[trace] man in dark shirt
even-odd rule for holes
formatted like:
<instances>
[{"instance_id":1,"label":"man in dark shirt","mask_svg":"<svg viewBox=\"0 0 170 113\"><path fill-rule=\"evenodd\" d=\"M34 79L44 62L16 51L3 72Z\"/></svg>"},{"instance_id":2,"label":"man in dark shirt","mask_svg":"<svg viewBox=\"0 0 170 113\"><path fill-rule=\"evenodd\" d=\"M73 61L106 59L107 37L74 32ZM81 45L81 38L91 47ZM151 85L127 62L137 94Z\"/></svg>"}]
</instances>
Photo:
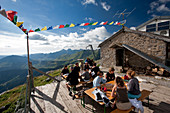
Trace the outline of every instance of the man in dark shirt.
<instances>
[{"instance_id":1,"label":"man in dark shirt","mask_svg":"<svg viewBox=\"0 0 170 113\"><path fill-rule=\"evenodd\" d=\"M84 68L85 70L88 69L89 71L90 68L88 62L85 62Z\"/></svg>"},{"instance_id":2,"label":"man in dark shirt","mask_svg":"<svg viewBox=\"0 0 170 113\"><path fill-rule=\"evenodd\" d=\"M78 81L79 75L76 70L75 71L73 67L71 67L71 72L66 79L67 81L66 85L69 91L69 95L71 96L72 94L71 89L70 91L69 85L76 85L80 82Z\"/></svg>"},{"instance_id":3,"label":"man in dark shirt","mask_svg":"<svg viewBox=\"0 0 170 113\"><path fill-rule=\"evenodd\" d=\"M95 64L94 62L91 72L94 72L96 74L91 77L95 78L97 76L97 72L100 71L99 67L96 66L96 62Z\"/></svg>"},{"instance_id":4,"label":"man in dark shirt","mask_svg":"<svg viewBox=\"0 0 170 113\"><path fill-rule=\"evenodd\" d=\"M79 63L76 63L74 69L74 71L78 73L79 75L80 69L80 68L78 64Z\"/></svg>"},{"instance_id":5,"label":"man in dark shirt","mask_svg":"<svg viewBox=\"0 0 170 113\"><path fill-rule=\"evenodd\" d=\"M64 67L64 68L61 73L62 76L66 74L69 74L69 71L66 64Z\"/></svg>"},{"instance_id":6,"label":"man in dark shirt","mask_svg":"<svg viewBox=\"0 0 170 113\"><path fill-rule=\"evenodd\" d=\"M114 73L115 69L113 67L109 69L109 73L108 71L105 77L107 80L107 82L111 81L115 79L115 74Z\"/></svg>"}]
</instances>

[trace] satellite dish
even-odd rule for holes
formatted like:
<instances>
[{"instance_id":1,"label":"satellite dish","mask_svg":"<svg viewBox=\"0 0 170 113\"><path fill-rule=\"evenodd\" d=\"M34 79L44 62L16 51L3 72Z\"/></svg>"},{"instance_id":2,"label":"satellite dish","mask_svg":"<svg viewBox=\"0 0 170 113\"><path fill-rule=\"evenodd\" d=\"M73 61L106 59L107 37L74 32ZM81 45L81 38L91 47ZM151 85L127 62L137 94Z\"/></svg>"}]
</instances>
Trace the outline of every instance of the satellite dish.
<instances>
[{"instance_id":1,"label":"satellite dish","mask_svg":"<svg viewBox=\"0 0 170 113\"><path fill-rule=\"evenodd\" d=\"M161 30L160 35L166 36L167 35L167 31L162 31Z\"/></svg>"}]
</instances>

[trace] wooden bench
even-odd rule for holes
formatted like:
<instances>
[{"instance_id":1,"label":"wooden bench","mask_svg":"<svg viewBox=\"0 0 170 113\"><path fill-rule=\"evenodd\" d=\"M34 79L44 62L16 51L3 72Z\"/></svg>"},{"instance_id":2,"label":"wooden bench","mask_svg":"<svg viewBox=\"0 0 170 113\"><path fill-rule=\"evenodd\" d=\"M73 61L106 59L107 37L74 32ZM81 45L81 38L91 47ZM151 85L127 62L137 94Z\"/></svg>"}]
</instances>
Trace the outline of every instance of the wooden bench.
<instances>
[{"instance_id":1,"label":"wooden bench","mask_svg":"<svg viewBox=\"0 0 170 113\"><path fill-rule=\"evenodd\" d=\"M153 93L150 91L146 90L142 90L141 92L141 96L138 100L142 101L146 98L148 97L148 106L149 104L149 97L150 93ZM133 105L129 110L121 110L117 109L111 112L112 113L128 113L132 110L134 109Z\"/></svg>"}]
</instances>

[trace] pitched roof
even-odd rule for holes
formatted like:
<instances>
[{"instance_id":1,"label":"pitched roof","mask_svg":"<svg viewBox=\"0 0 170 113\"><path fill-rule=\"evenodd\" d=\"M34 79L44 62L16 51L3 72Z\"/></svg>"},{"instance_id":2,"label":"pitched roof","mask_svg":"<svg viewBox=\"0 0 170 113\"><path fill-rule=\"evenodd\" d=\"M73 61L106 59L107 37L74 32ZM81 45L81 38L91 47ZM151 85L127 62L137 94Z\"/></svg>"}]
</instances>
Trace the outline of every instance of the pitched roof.
<instances>
[{"instance_id":1,"label":"pitched roof","mask_svg":"<svg viewBox=\"0 0 170 113\"><path fill-rule=\"evenodd\" d=\"M146 25L156 20L161 20L170 19L170 16L157 16L153 18L140 25L136 27L137 30Z\"/></svg>"},{"instance_id":2,"label":"pitched roof","mask_svg":"<svg viewBox=\"0 0 170 113\"><path fill-rule=\"evenodd\" d=\"M123 32L127 32L131 33L140 34L140 35L149 37L154 39L161 40L166 42L170 42L170 37L166 36L164 36L156 34L143 31L138 31L130 29L126 27L124 27L110 37L102 42L103 43L100 43L98 47L100 47L104 44L112 39L118 35Z\"/></svg>"}]
</instances>

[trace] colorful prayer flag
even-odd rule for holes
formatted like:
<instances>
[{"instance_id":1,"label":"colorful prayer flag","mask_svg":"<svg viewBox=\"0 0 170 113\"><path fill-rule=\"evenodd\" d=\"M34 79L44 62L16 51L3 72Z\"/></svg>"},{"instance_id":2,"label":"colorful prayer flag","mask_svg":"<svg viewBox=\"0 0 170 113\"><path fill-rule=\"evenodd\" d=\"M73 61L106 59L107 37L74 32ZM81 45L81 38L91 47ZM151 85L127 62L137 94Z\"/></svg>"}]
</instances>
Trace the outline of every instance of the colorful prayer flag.
<instances>
[{"instance_id":1,"label":"colorful prayer flag","mask_svg":"<svg viewBox=\"0 0 170 113\"><path fill-rule=\"evenodd\" d=\"M91 25L97 25L98 22L96 22Z\"/></svg>"},{"instance_id":2,"label":"colorful prayer flag","mask_svg":"<svg viewBox=\"0 0 170 113\"><path fill-rule=\"evenodd\" d=\"M80 26L80 24L76 24L75 27L78 26Z\"/></svg>"},{"instance_id":3,"label":"colorful prayer flag","mask_svg":"<svg viewBox=\"0 0 170 113\"><path fill-rule=\"evenodd\" d=\"M46 25L45 27L40 30L42 31L47 30L47 29Z\"/></svg>"},{"instance_id":4,"label":"colorful prayer flag","mask_svg":"<svg viewBox=\"0 0 170 113\"><path fill-rule=\"evenodd\" d=\"M34 32L40 31L42 31L38 28L34 30L36 31Z\"/></svg>"},{"instance_id":5,"label":"colorful prayer flag","mask_svg":"<svg viewBox=\"0 0 170 113\"><path fill-rule=\"evenodd\" d=\"M94 24L92 23L94 22L90 23L88 24L90 25Z\"/></svg>"},{"instance_id":6,"label":"colorful prayer flag","mask_svg":"<svg viewBox=\"0 0 170 113\"><path fill-rule=\"evenodd\" d=\"M5 9L1 9L3 10L0 10L0 14L7 18L7 15Z\"/></svg>"},{"instance_id":7,"label":"colorful prayer flag","mask_svg":"<svg viewBox=\"0 0 170 113\"><path fill-rule=\"evenodd\" d=\"M66 24L64 28L66 28L70 26L69 24Z\"/></svg>"},{"instance_id":8,"label":"colorful prayer flag","mask_svg":"<svg viewBox=\"0 0 170 113\"><path fill-rule=\"evenodd\" d=\"M111 25L115 22L113 20L111 23L108 24Z\"/></svg>"},{"instance_id":9,"label":"colorful prayer flag","mask_svg":"<svg viewBox=\"0 0 170 113\"><path fill-rule=\"evenodd\" d=\"M28 30L26 29L22 29L23 32L26 32Z\"/></svg>"},{"instance_id":10,"label":"colorful prayer flag","mask_svg":"<svg viewBox=\"0 0 170 113\"><path fill-rule=\"evenodd\" d=\"M109 22L107 20L105 23L102 24L105 25Z\"/></svg>"},{"instance_id":11,"label":"colorful prayer flag","mask_svg":"<svg viewBox=\"0 0 170 113\"><path fill-rule=\"evenodd\" d=\"M80 23L80 26L84 26L85 24L86 23L82 23L81 25Z\"/></svg>"},{"instance_id":12,"label":"colorful prayer flag","mask_svg":"<svg viewBox=\"0 0 170 113\"><path fill-rule=\"evenodd\" d=\"M75 25L71 23L70 27L74 27Z\"/></svg>"},{"instance_id":13,"label":"colorful prayer flag","mask_svg":"<svg viewBox=\"0 0 170 113\"><path fill-rule=\"evenodd\" d=\"M59 28L64 28L64 25L60 25Z\"/></svg>"},{"instance_id":14,"label":"colorful prayer flag","mask_svg":"<svg viewBox=\"0 0 170 113\"><path fill-rule=\"evenodd\" d=\"M17 16L14 16L14 18L12 22L16 25L17 21Z\"/></svg>"},{"instance_id":15,"label":"colorful prayer flag","mask_svg":"<svg viewBox=\"0 0 170 113\"><path fill-rule=\"evenodd\" d=\"M35 32L33 30L29 30L29 34L31 32Z\"/></svg>"},{"instance_id":16,"label":"colorful prayer flag","mask_svg":"<svg viewBox=\"0 0 170 113\"><path fill-rule=\"evenodd\" d=\"M84 26L88 26L89 24L90 23L85 23Z\"/></svg>"},{"instance_id":17,"label":"colorful prayer flag","mask_svg":"<svg viewBox=\"0 0 170 113\"><path fill-rule=\"evenodd\" d=\"M15 11L13 11L9 10L11 11L6 11L7 16L10 21L13 21L14 17L15 14L16 16L17 12Z\"/></svg>"},{"instance_id":18,"label":"colorful prayer flag","mask_svg":"<svg viewBox=\"0 0 170 113\"><path fill-rule=\"evenodd\" d=\"M25 22L17 22L16 25L18 27L24 23Z\"/></svg>"},{"instance_id":19,"label":"colorful prayer flag","mask_svg":"<svg viewBox=\"0 0 170 113\"><path fill-rule=\"evenodd\" d=\"M59 27L59 25L58 25L54 27L52 28L54 29L58 29Z\"/></svg>"},{"instance_id":20,"label":"colorful prayer flag","mask_svg":"<svg viewBox=\"0 0 170 113\"><path fill-rule=\"evenodd\" d=\"M22 29L23 25L22 24L18 27L21 29Z\"/></svg>"},{"instance_id":21,"label":"colorful prayer flag","mask_svg":"<svg viewBox=\"0 0 170 113\"><path fill-rule=\"evenodd\" d=\"M98 25L103 25L105 23L103 22L102 22Z\"/></svg>"},{"instance_id":22,"label":"colorful prayer flag","mask_svg":"<svg viewBox=\"0 0 170 113\"><path fill-rule=\"evenodd\" d=\"M51 25L47 30L49 30L53 29Z\"/></svg>"}]
</instances>

